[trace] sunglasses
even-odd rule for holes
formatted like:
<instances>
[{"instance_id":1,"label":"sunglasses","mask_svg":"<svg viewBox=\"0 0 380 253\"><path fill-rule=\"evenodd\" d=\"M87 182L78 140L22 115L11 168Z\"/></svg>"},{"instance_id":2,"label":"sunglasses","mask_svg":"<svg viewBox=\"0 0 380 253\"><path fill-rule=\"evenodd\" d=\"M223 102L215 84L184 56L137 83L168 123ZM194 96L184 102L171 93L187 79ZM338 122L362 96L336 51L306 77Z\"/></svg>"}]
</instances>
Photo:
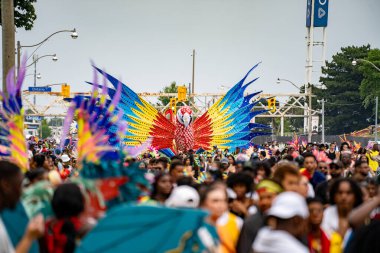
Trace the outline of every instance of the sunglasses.
<instances>
[{"instance_id":1,"label":"sunglasses","mask_svg":"<svg viewBox=\"0 0 380 253\"><path fill-rule=\"evenodd\" d=\"M323 166L319 166L320 169L327 169L327 167Z\"/></svg>"}]
</instances>

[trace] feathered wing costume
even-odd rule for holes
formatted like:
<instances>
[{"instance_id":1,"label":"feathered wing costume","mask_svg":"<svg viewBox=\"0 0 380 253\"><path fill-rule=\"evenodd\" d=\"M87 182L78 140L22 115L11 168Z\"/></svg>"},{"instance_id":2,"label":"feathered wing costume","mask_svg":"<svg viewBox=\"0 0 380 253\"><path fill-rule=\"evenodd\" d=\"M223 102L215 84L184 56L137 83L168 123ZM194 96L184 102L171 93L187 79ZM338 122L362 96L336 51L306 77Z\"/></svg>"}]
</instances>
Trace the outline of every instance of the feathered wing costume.
<instances>
[{"instance_id":1,"label":"feathered wing costume","mask_svg":"<svg viewBox=\"0 0 380 253\"><path fill-rule=\"evenodd\" d=\"M8 74L6 80L7 93L0 92L0 98L2 103L2 107L0 111L1 122L0 123L0 153L1 159L6 159L18 165L24 173L29 169L28 152L27 144L23 133L24 127L24 110L22 106L21 87L25 76L26 68L26 58L23 59L22 65L19 69L19 73L16 79L14 73L14 68L11 69Z\"/></svg>"},{"instance_id":2,"label":"feathered wing costume","mask_svg":"<svg viewBox=\"0 0 380 253\"><path fill-rule=\"evenodd\" d=\"M187 151L191 149L197 150L198 149L209 150L215 145L221 148L226 148L233 149L237 147L248 147L254 137L262 135L270 135L270 133L261 131L270 127L250 122L253 117L266 111L267 110L251 111L258 102L250 102L259 92L248 95L244 95L245 89L257 79L257 78L245 84L246 77L259 65L256 65L234 86L207 111L196 120L190 107L184 106L179 109L177 113L175 123L170 121L150 104L140 97L127 86L123 84L119 103L116 106L124 111L123 119L127 121L129 126L124 140L125 144L131 146L139 145L151 138L152 146L159 150L169 153L180 151ZM95 67L101 73L117 88L120 81L110 75ZM108 89L108 93L112 100L117 96L117 92L113 89Z\"/></svg>"}]
</instances>

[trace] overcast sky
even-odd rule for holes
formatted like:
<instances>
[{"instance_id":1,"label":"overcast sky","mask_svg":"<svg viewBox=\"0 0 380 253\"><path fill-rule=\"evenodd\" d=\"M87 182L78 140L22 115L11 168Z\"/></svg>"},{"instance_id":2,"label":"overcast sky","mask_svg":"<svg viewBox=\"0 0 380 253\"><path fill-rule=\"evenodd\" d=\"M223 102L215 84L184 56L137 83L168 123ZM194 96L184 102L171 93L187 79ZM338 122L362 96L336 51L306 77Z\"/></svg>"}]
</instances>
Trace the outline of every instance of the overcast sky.
<instances>
[{"instance_id":1,"label":"overcast sky","mask_svg":"<svg viewBox=\"0 0 380 253\"><path fill-rule=\"evenodd\" d=\"M251 90L262 90L266 93L297 91L288 84L277 85L275 81L277 77L286 78L298 84L305 82L305 67L306 50L305 39L306 31L305 24L306 0L114 0L110 1L98 0L37 0L36 7L37 19L32 31L17 30L16 40L20 40L22 45L34 44L56 30L77 28L79 36L78 40L72 40L68 34L60 34L52 38L37 50L40 55L56 53L60 60L54 63L46 58L40 61L37 67L43 78L38 81L38 85L66 82L72 86L72 90L88 91L90 87L83 82L92 78L91 59L98 65L130 85L136 92L156 92L173 81L182 84L191 82L192 49L197 50L196 63L196 92L217 92L220 85L231 86L237 82L251 66L262 60L262 64L252 77L261 76ZM330 2L327 53L327 60L343 46L370 44L374 47L380 47L380 0L333 0ZM32 85L33 79L30 75L26 86ZM32 67L28 73L33 73Z\"/></svg>"}]
</instances>

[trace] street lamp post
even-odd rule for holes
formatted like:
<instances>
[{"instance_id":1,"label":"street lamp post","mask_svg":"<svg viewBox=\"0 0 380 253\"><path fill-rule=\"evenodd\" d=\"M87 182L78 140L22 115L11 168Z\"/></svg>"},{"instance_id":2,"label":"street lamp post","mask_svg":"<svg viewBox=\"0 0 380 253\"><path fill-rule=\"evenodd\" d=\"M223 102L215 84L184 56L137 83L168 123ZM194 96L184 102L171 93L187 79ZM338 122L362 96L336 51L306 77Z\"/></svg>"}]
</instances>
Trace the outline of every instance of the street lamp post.
<instances>
[{"instance_id":1,"label":"street lamp post","mask_svg":"<svg viewBox=\"0 0 380 253\"><path fill-rule=\"evenodd\" d=\"M324 99L316 101L319 102L322 104L321 114L322 116L322 136L321 141L323 145L325 142L325 117L324 119L325 113L325 102L327 102Z\"/></svg>"},{"instance_id":2,"label":"street lamp post","mask_svg":"<svg viewBox=\"0 0 380 253\"><path fill-rule=\"evenodd\" d=\"M311 111L310 107L308 110L308 106L306 102L306 88L304 92L305 94L304 111L304 121L305 123L307 121L307 117L310 113L311 116ZM282 80L289 83L299 90L300 93L302 89L293 82L287 79L285 79L277 78L277 84L280 84ZM283 125L284 123L283 116L281 119L282 128L284 127ZM304 123L304 127L305 129L305 125ZM306 135L306 130L305 133ZM283 134L283 131L282 132Z\"/></svg>"},{"instance_id":3,"label":"street lamp post","mask_svg":"<svg viewBox=\"0 0 380 253\"><path fill-rule=\"evenodd\" d=\"M376 93L375 102L375 142L378 142L378 96ZM380 72L380 68L378 67L372 62L368 60L362 59L355 59L352 61L352 65L355 66L360 62L364 62L369 64L378 71Z\"/></svg>"},{"instance_id":4,"label":"street lamp post","mask_svg":"<svg viewBox=\"0 0 380 253\"><path fill-rule=\"evenodd\" d=\"M39 60L45 57L52 57L52 59L54 62L58 60L56 54L43 55L44 56L38 57L35 53L33 56L33 62L27 66L25 67L27 68L31 66L32 65L34 65L34 87L36 87L36 79L38 78L36 69L36 65L38 61ZM36 104L36 95L34 95L33 100L34 107Z\"/></svg>"},{"instance_id":5,"label":"street lamp post","mask_svg":"<svg viewBox=\"0 0 380 253\"><path fill-rule=\"evenodd\" d=\"M74 39L78 38L78 34L75 28L71 30L61 30L53 33L40 42L33 45L21 45L20 41L17 41L17 76L18 74L18 69L20 66L21 48L30 48L34 47L39 46L44 43L53 36L59 33L63 33L67 32L71 33L71 37Z\"/></svg>"}]
</instances>

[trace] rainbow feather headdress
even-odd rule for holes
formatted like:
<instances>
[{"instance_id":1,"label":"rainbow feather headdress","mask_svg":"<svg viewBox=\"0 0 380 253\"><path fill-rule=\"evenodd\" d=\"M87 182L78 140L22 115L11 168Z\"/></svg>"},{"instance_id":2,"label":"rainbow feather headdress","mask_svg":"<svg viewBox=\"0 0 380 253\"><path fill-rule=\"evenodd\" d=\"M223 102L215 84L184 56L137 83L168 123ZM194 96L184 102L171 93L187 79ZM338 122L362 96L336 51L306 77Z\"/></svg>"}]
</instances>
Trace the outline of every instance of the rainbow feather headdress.
<instances>
[{"instance_id":1,"label":"rainbow feather headdress","mask_svg":"<svg viewBox=\"0 0 380 253\"><path fill-rule=\"evenodd\" d=\"M97 72L94 70L94 77L92 94L90 98L86 98L82 96L76 96L72 101L66 116L61 143L63 143L69 131L72 120L76 117L78 132L78 141L77 145L78 161L79 165L88 164L99 164L108 161L120 161L120 152L117 151L119 148L126 129L126 123L122 119L123 111L115 108L120 99L121 93L121 85L118 85L115 95L112 101L107 99L108 94L107 81L103 77L102 93L98 91L100 85L98 83Z\"/></svg>"},{"instance_id":2,"label":"rainbow feather headdress","mask_svg":"<svg viewBox=\"0 0 380 253\"><path fill-rule=\"evenodd\" d=\"M13 67L7 75L6 82L7 93L0 92L0 98L2 103L2 107L0 111L1 122L0 123L0 155L1 159L6 159L18 165L24 173L29 168L27 143L23 133L24 125L24 110L22 106L21 88L25 77L26 67L26 58L25 56L16 79Z\"/></svg>"}]
</instances>

